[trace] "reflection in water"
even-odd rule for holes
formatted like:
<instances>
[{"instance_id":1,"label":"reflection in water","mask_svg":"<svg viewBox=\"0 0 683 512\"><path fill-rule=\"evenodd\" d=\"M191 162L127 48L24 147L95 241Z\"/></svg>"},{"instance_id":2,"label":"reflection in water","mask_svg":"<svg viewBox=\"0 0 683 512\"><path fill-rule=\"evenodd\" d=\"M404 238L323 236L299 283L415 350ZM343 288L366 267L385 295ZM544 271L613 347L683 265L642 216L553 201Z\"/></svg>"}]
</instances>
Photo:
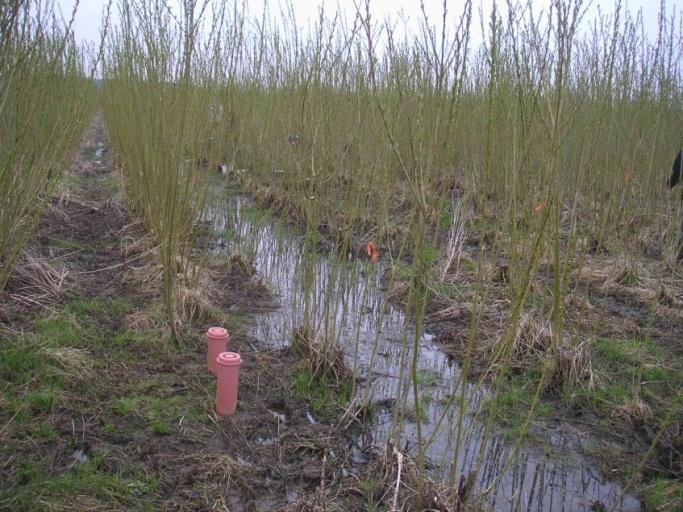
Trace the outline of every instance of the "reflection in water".
<instances>
[{"instance_id":1,"label":"reflection in water","mask_svg":"<svg viewBox=\"0 0 683 512\"><path fill-rule=\"evenodd\" d=\"M289 344L294 328L302 325L304 312L308 312L308 322L319 333L330 337L344 349L349 365L366 380L362 391L374 403L387 403L396 396L399 384L408 410L412 408L412 394L407 377L401 375L402 359L410 362L411 328L403 313L387 302L380 287L381 263L373 267L362 261L341 262L332 255L304 254L304 242L301 236L253 207L246 197L224 192L221 186L216 189L222 196L210 214L218 234L227 234L234 248L253 257L254 265L264 280L279 297L281 308L256 317L253 335L269 346L280 347ZM456 473L467 475L479 466L477 485L479 491L495 486L487 498L495 510L588 511L597 500L608 508L615 506L616 510L633 511L640 509L638 501L629 495L616 504L622 487L599 476L589 460L573 452L568 434L559 432L551 437L545 450L535 446L523 446L512 463L507 464L514 447L502 432L492 432L484 440L484 422L474 417L487 391L467 384L467 404L462 423L460 446L455 463ZM446 478L455 458L458 428L459 367L440 350L431 336L425 332L420 340L419 371L424 408L421 425L423 438L431 441L424 451L429 469L434 478ZM392 411L378 407L378 412L373 418L372 437L374 445L383 446L391 435ZM406 445L413 454L417 444L416 418L409 414L404 418L401 447ZM304 291L307 279L309 293Z\"/></svg>"}]
</instances>

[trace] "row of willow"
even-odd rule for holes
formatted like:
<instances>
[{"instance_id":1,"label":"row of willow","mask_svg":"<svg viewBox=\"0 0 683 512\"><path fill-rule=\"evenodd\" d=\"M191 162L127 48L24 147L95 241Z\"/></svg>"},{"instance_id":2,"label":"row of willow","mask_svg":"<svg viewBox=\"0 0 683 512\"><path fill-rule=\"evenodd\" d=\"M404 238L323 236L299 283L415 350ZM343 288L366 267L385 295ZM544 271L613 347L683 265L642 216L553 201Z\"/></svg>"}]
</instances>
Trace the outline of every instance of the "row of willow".
<instances>
[{"instance_id":1,"label":"row of willow","mask_svg":"<svg viewBox=\"0 0 683 512\"><path fill-rule=\"evenodd\" d=\"M68 157L86 122L90 119L95 103L95 88L85 69L85 56L75 43L71 29L71 22L56 17L51 5L47 3L36 5L28 1L16 0L0 4L0 290L5 286L27 242L33 233L66 165Z\"/></svg>"},{"instance_id":2,"label":"row of willow","mask_svg":"<svg viewBox=\"0 0 683 512\"><path fill-rule=\"evenodd\" d=\"M529 3L508 1L477 21L471 1L433 25L431 19L417 20L408 35L390 21L372 19L363 5L350 19L322 12L306 32L298 29L292 9L266 10L252 17L242 3L185 2L179 13L163 1L145 2L132 0L119 2L120 26L110 32L105 52L103 104L113 144L122 161L126 196L161 243L167 306L172 311L174 282L188 272L197 221L206 203L203 169L221 164L249 171L250 181L276 190L275 200L300 221L323 231L344 247L368 236L399 251L402 244L415 258L420 273L429 272L430 255L446 241L458 201L467 201L482 239L491 239L490 249L509 259L510 299L519 298L534 260L553 259L558 297L564 292L575 258L593 247L614 247L636 255L649 249L655 240L665 256L675 252L677 201L662 200L668 162L680 145L681 85L679 20L661 11L658 34L646 35L640 16L634 18L617 2L614 14L586 22L581 1L555 2L544 12L534 13ZM474 44L475 24L481 25L482 41Z\"/></svg>"}]
</instances>

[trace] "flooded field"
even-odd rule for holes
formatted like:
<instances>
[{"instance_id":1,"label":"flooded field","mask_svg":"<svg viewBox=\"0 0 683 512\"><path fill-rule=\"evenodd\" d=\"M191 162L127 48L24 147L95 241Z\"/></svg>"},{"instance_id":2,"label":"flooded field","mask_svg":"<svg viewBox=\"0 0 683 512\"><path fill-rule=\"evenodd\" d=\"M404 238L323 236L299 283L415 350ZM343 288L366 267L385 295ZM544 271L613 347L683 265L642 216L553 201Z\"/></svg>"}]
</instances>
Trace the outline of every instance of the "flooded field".
<instances>
[{"instance_id":1,"label":"flooded field","mask_svg":"<svg viewBox=\"0 0 683 512\"><path fill-rule=\"evenodd\" d=\"M414 456L417 448L417 422L407 370L402 372L410 360L414 328L401 311L386 299L382 286L382 265L328 254L306 252L302 234L255 207L247 197L217 186L214 191L224 196L212 212L216 232L230 240L228 246L217 250L236 250L251 257L258 273L279 298L279 309L257 316L253 336L273 347L288 346L295 329L303 324L305 313L315 330L343 348L348 364L359 378L358 400L368 400L376 413L363 436L357 440L359 449L368 443L381 449L396 432L400 432L400 445ZM495 425L487 431L486 417L481 408L490 391L466 382L463 396L459 364L440 350L439 339L424 331L419 344L419 379L422 408L419 414L428 472L435 479L447 479L450 471L458 478L476 473L476 490L494 510L600 510L601 506L611 510L632 511L640 510L639 500L599 473L594 462L581 454L581 448L588 440L580 429L561 423L545 428L545 444L523 442L518 447ZM460 415L460 405L465 403L464 414Z\"/></svg>"}]
</instances>

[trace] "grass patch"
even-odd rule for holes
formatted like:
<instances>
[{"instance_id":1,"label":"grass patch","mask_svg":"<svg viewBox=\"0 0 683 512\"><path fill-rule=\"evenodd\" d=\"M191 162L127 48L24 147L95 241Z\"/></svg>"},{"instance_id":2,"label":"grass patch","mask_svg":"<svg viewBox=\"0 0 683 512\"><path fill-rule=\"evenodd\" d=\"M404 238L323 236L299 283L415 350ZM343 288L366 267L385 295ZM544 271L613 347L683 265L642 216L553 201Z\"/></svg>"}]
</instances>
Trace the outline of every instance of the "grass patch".
<instances>
[{"instance_id":1,"label":"grass patch","mask_svg":"<svg viewBox=\"0 0 683 512\"><path fill-rule=\"evenodd\" d=\"M163 398L147 395L138 395L136 396L118 398L112 405L113 413L123 417L129 417L133 416L142 420L146 428L150 428L156 435L168 435L174 433L182 416L191 421L200 421L203 414L193 406L185 396L174 396Z\"/></svg>"},{"instance_id":2,"label":"grass patch","mask_svg":"<svg viewBox=\"0 0 683 512\"><path fill-rule=\"evenodd\" d=\"M131 348L137 346L150 345L154 343L158 340L158 336L153 333L142 333L129 329L125 329L125 330L115 333L111 339L111 345L120 350Z\"/></svg>"},{"instance_id":3,"label":"grass patch","mask_svg":"<svg viewBox=\"0 0 683 512\"><path fill-rule=\"evenodd\" d=\"M440 376L433 372L422 370L417 370L416 380L418 385L431 387L432 386L437 386L441 381Z\"/></svg>"},{"instance_id":4,"label":"grass patch","mask_svg":"<svg viewBox=\"0 0 683 512\"><path fill-rule=\"evenodd\" d=\"M645 497L646 511L671 512L683 510L683 482L676 480L670 480L661 478L657 478L647 489L647 493Z\"/></svg>"},{"instance_id":5,"label":"grass patch","mask_svg":"<svg viewBox=\"0 0 683 512\"><path fill-rule=\"evenodd\" d=\"M96 331L89 331L86 325L79 321L71 314L66 312L63 312L39 318L35 321L33 325L35 329L36 336L49 347L78 346L78 347L100 345L101 339Z\"/></svg>"},{"instance_id":6,"label":"grass patch","mask_svg":"<svg viewBox=\"0 0 683 512\"><path fill-rule=\"evenodd\" d=\"M67 311L77 316L83 316L93 320L99 319L103 316L110 317L120 317L129 313L134 309L134 304L128 298L118 297L110 300L98 298L91 299L83 298L78 298L72 301L67 307Z\"/></svg>"},{"instance_id":7,"label":"grass patch","mask_svg":"<svg viewBox=\"0 0 683 512\"><path fill-rule=\"evenodd\" d=\"M21 385L27 382L34 376L45 376L46 372L45 360L40 354L36 352L36 344L33 338L29 337L25 337L15 341L5 344L0 352L0 379L5 382L9 382L17 385Z\"/></svg>"},{"instance_id":8,"label":"grass patch","mask_svg":"<svg viewBox=\"0 0 683 512\"><path fill-rule=\"evenodd\" d=\"M22 388L32 381L38 382L45 386L59 387L63 385L64 373L59 367L55 359L46 356L44 349L45 345L42 340L34 336L27 335L9 341L3 344L0 350L0 380L18 388Z\"/></svg>"},{"instance_id":9,"label":"grass patch","mask_svg":"<svg viewBox=\"0 0 683 512\"><path fill-rule=\"evenodd\" d=\"M112 410L117 414L121 416L128 416L136 412L138 403L140 399L138 398L127 397L123 397L116 400L113 405Z\"/></svg>"},{"instance_id":10,"label":"grass patch","mask_svg":"<svg viewBox=\"0 0 683 512\"><path fill-rule=\"evenodd\" d=\"M90 349L113 345L122 348L127 347L129 342L139 341L139 336L127 331L119 332L117 328L124 316L134 310L134 304L129 300L122 298L107 300L98 298L90 299L80 297L71 301L61 310L51 313L47 313L37 317L33 322L35 334L39 341L49 347L80 347Z\"/></svg>"},{"instance_id":11,"label":"grass patch","mask_svg":"<svg viewBox=\"0 0 683 512\"><path fill-rule=\"evenodd\" d=\"M514 440L521 432L524 423L529 413L535 391L535 383L526 376L522 375L515 375L500 382L501 387L498 402L495 409L492 396L483 403L483 411L489 413L493 412L498 423L505 428L507 437ZM550 417L553 412L552 403L539 401L534 410L534 417Z\"/></svg>"},{"instance_id":12,"label":"grass patch","mask_svg":"<svg viewBox=\"0 0 683 512\"><path fill-rule=\"evenodd\" d=\"M49 441L57 439L60 435L58 433L50 423L44 423L44 422L32 426L28 432L31 437L37 438L44 441Z\"/></svg>"},{"instance_id":13,"label":"grass patch","mask_svg":"<svg viewBox=\"0 0 683 512\"><path fill-rule=\"evenodd\" d=\"M650 340L642 339L617 340L613 339L601 339L596 342L593 352L593 365L597 372L600 383L592 394L584 396L592 404L603 410L611 411L616 407L623 405L636 396L646 401L649 405L659 408L670 404L683 383L683 368L678 360L664 347Z\"/></svg>"},{"instance_id":14,"label":"grass patch","mask_svg":"<svg viewBox=\"0 0 683 512\"><path fill-rule=\"evenodd\" d=\"M45 510L58 503L65 505L64 500L82 500L86 503L105 501L118 508L134 506L138 510L151 510L152 495L158 484L157 479L148 477L140 468L130 468L127 472L107 473L100 468L100 460L94 459L85 463L74 465L68 472L58 475L47 475L35 462L28 460L21 465L12 485L0 491L0 509L8 509L22 511Z\"/></svg>"},{"instance_id":15,"label":"grass patch","mask_svg":"<svg viewBox=\"0 0 683 512\"><path fill-rule=\"evenodd\" d=\"M31 408L40 412L49 412L54 408L58 401L58 394L54 387L50 388L50 389L32 393L27 396L27 401Z\"/></svg>"},{"instance_id":16,"label":"grass patch","mask_svg":"<svg viewBox=\"0 0 683 512\"><path fill-rule=\"evenodd\" d=\"M297 371L293 374L294 388L297 394L309 402L314 413L319 416L326 419L332 419L336 417L339 409L347 405L350 399L350 394L351 388L350 384L343 381L339 382L329 377L313 375L308 369L302 369Z\"/></svg>"}]
</instances>

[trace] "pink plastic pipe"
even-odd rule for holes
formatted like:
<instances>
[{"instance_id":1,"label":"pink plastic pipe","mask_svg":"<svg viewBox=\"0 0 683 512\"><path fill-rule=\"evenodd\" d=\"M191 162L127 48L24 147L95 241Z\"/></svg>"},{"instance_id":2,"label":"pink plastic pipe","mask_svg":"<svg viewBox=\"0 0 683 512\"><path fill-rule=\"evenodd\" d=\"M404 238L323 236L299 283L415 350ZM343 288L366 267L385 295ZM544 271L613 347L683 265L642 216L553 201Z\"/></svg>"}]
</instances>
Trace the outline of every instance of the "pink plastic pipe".
<instances>
[{"instance_id":1,"label":"pink plastic pipe","mask_svg":"<svg viewBox=\"0 0 683 512\"><path fill-rule=\"evenodd\" d=\"M236 408L238 391L239 371L241 363L241 358L238 353L230 352L223 352L217 356L217 364L218 368L217 373L216 398L216 413L220 416L228 416L234 414Z\"/></svg>"},{"instance_id":2,"label":"pink plastic pipe","mask_svg":"<svg viewBox=\"0 0 683 512\"><path fill-rule=\"evenodd\" d=\"M218 368L217 362L217 358L219 354L227 351L227 341L229 337L229 334L227 330L221 327L211 327L206 331L207 353L207 370L215 376Z\"/></svg>"}]
</instances>

